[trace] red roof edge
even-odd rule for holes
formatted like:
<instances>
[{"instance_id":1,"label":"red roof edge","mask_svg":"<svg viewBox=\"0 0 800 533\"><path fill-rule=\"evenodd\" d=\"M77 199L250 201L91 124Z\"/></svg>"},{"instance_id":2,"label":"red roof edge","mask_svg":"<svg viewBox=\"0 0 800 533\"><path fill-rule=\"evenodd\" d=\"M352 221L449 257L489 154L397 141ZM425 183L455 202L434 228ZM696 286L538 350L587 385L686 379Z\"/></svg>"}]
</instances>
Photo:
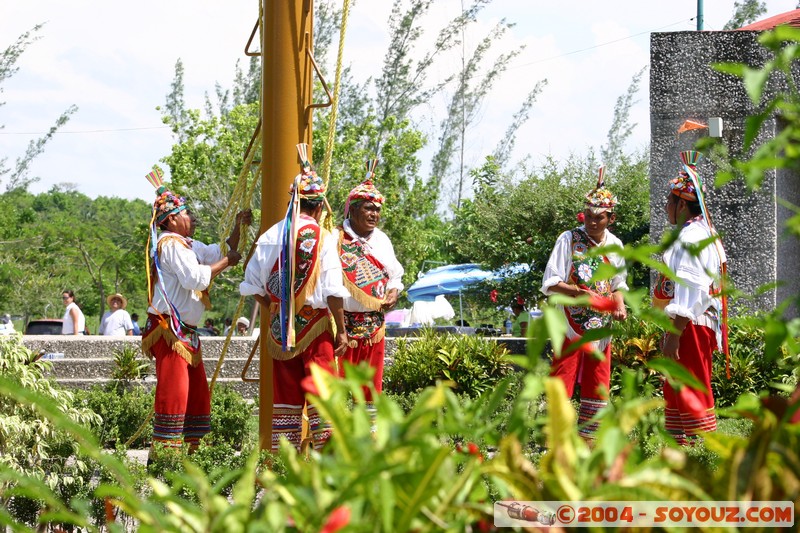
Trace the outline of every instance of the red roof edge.
<instances>
[{"instance_id":1,"label":"red roof edge","mask_svg":"<svg viewBox=\"0 0 800 533\"><path fill-rule=\"evenodd\" d=\"M749 24L738 29L737 31L741 30L750 31L761 31L774 29L777 26L785 24L794 27L800 27L800 9L796 9L791 11L770 17L766 19Z\"/></svg>"}]
</instances>

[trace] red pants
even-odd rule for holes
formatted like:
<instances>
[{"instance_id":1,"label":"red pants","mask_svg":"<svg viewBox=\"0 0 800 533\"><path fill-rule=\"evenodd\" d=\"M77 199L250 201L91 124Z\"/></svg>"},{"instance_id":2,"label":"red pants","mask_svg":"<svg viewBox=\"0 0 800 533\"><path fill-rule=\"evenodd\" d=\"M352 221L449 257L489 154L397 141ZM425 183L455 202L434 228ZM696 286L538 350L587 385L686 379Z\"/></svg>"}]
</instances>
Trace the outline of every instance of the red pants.
<instances>
[{"instance_id":1,"label":"red pants","mask_svg":"<svg viewBox=\"0 0 800 533\"><path fill-rule=\"evenodd\" d=\"M688 370L704 385L707 391L703 392L684 386L677 392L665 379L663 387L663 393L665 401L665 428L681 445L688 444L690 439L696 438L699 433L716 431L716 420L714 412L714 400L711 388L712 354L717 345L715 332L711 328L696 325L690 322L684 330L680 338L678 362Z\"/></svg>"},{"instance_id":2,"label":"red pants","mask_svg":"<svg viewBox=\"0 0 800 533\"><path fill-rule=\"evenodd\" d=\"M353 339L351 337L350 341L356 340L358 344L355 348L349 347L345 353L340 359L339 366L339 372L340 376L344 376L344 368L343 361L355 366L364 362L374 369L373 384L376 393L380 394L382 391L382 382L384 365L385 347L385 339L382 339L378 342L370 345L369 340ZM365 400L370 404L373 400L372 391L366 387L364 389Z\"/></svg>"},{"instance_id":3,"label":"red pants","mask_svg":"<svg viewBox=\"0 0 800 533\"><path fill-rule=\"evenodd\" d=\"M789 405L792 406L800 404L800 384L799 382L796 388L789 401ZM789 422L792 423L800 423L800 407L794 413Z\"/></svg>"},{"instance_id":4,"label":"red pants","mask_svg":"<svg viewBox=\"0 0 800 533\"><path fill-rule=\"evenodd\" d=\"M273 452L278 452L280 439L284 436L299 452L301 441L302 419L303 408L306 407L314 449L319 449L327 442L331 433L330 426L322 420L313 404L307 404L301 382L304 377L311 375L310 367L312 363L333 374L334 358L333 338L328 330L321 334L301 353L289 360L273 360L273 414L271 447Z\"/></svg>"},{"instance_id":5,"label":"red pants","mask_svg":"<svg viewBox=\"0 0 800 533\"><path fill-rule=\"evenodd\" d=\"M592 438L597 430L597 423L590 422L601 408L607 405L611 367L611 342L602 353L604 358L600 361L592 351L580 348L553 359L550 375L561 379L565 386L568 397L572 397L577 380L581 384L579 419L579 433L586 438ZM568 346L573 340L565 339L563 346Z\"/></svg>"},{"instance_id":6,"label":"red pants","mask_svg":"<svg viewBox=\"0 0 800 533\"><path fill-rule=\"evenodd\" d=\"M155 356L157 381L155 393L153 440L171 447L180 447L184 441L195 446L202 437L210 432L210 395L203 362L193 367L180 355L171 350L163 338L150 349Z\"/></svg>"}]
</instances>

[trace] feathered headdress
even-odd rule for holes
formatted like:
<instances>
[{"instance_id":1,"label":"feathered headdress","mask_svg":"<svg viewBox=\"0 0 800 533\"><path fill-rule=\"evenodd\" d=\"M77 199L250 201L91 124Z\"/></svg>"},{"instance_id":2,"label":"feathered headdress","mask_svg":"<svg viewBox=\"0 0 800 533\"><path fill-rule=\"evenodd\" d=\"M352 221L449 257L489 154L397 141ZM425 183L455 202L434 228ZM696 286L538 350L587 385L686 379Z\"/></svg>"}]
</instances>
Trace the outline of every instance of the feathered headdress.
<instances>
[{"instance_id":1,"label":"feathered headdress","mask_svg":"<svg viewBox=\"0 0 800 533\"><path fill-rule=\"evenodd\" d=\"M154 214L156 223L159 224L165 220L169 215L177 213L187 208L186 199L175 194L167 188L163 182L163 174L161 170L157 168L145 176L148 181L156 188L156 193L157 197L153 205Z\"/></svg>"},{"instance_id":2,"label":"feathered headdress","mask_svg":"<svg viewBox=\"0 0 800 533\"><path fill-rule=\"evenodd\" d=\"M684 151L679 154L683 164L683 169L676 178L670 180L669 185L672 193L685 200L693 202L700 202L704 217L708 216L705 210L705 202L700 200L704 196L705 190L698 173L696 167L702 156L699 152L693 151Z\"/></svg>"},{"instance_id":3,"label":"feathered headdress","mask_svg":"<svg viewBox=\"0 0 800 533\"><path fill-rule=\"evenodd\" d=\"M307 145L303 143L297 145L297 149L301 160L301 171L296 177L290 190L290 195L297 189L299 197L311 200L325 198L327 190L324 180L318 176L308 159Z\"/></svg>"},{"instance_id":4,"label":"feathered headdress","mask_svg":"<svg viewBox=\"0 0 800 533\"><path fill-rule=\"evenodd\" d=\"M349 194L345 204L344 215L345 220L348 216L351 205L360 201L369 201L379 205L384 204L385 198L375 186L372 179L375 177L375 169L378 163L378 159L371 159L366 162L367 171L364 181L352 189Z\"/></svg>"},{"instance_id":5,"label":"feathered headdress","mask_svg":"<svg viewBox=\"0 0 800 533\"><path fill-rule=\"evenodd\" d=\"M601 165L598 171L598 179L596 187L592 191L586 195L586 200L585 205L592 213L597 214L607 211L612 213L618 202L617 197L608 189L605 186L604 176L605 172L605 167Z\"/></svg>"}]
</instances>

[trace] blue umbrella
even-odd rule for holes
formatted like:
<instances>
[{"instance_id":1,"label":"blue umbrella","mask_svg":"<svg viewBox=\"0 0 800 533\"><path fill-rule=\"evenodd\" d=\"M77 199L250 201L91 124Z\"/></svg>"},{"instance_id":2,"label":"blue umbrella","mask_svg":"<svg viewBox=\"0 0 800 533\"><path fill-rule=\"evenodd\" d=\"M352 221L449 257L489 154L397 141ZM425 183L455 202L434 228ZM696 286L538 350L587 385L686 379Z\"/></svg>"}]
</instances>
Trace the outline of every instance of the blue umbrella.
<instances>
[{"instance_id":1,"label":"blue umbrella","mask_svg":"<svg viewBox=\"0 0 800 533\"><path fill-rule=\"evenodd\" d=\"M460 315L463 324L463 305L461 301L462 292L481 282L505 278L506 276L519 274L529 271L529 264L519 264L507 266L494 271L482 270L478 264L470 263L469 264L447 265L435 268L420 274L419 279L407 289L407 297L410 302L421 301L434 301L437 295L445 295L458 294Z\"/></svg>"},{"instance_id":2,"label":"blue umbrella","mask_svg":"<svg viewBox=\"0 0 800 533\"><path fill-rule=\"evenodd\" d=\"M407 293L409 302L420 301L434 301L436 296L443 295L457 294L474 284L496 278L493 272L480 269L480 265L472 263L473 264L448 265L435 268L421 274L419 279L408 288Z\"/></svg>"}]
</instances>

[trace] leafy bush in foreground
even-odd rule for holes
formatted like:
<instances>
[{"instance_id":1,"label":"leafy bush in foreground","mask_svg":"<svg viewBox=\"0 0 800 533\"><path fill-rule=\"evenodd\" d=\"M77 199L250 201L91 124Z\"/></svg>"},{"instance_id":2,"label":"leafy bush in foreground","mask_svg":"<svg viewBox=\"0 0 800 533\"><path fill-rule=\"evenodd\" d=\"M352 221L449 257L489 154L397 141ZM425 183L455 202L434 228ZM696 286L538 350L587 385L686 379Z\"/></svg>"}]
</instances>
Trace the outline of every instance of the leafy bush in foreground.
<instances>
[{"instance_id":1,"label":"leafy bush in foreground","mask_svg":"<svg viewBox=\"0 0 800 533\"><path fill-rule=\"evenodd\" d=\"M454 391L474 398L494 386L498 381L509 374L512 369L512 363L506 348L493 341L476 336L440 334L431 329L425 329L418 338L399 338L393 364L387 367L384 374L384 388L394 393L403 394L415 393L440 381L452 381Z\"/></svg>"},{"instance_id":2,"label":"leafy bush in foreground","mask_svg":"<svg viewBox=\"0 0 800 533\"><path fill-rule=\"evenodd\" d=\"M34 406L21 404L13 398L0 393L0 465L6 471L35 478L56 494L66 498L86 492L91 471L91 465L81 453L72 435L59 424L50 419L42 419ZM26 390L51 403L61 414L62 419L68 419L87 428L98 428L101 419L89 410L73 406L73 392L59 389L53 380L45 378L53 363L40 359L22 344L20 335L0 336L0 376L10 388ZM26 523L33 523L41 504L38 497L14 497L9 490L11 485L7 479L0 479L0 508L7 507Z\"/></svg>"}]
</instances>

